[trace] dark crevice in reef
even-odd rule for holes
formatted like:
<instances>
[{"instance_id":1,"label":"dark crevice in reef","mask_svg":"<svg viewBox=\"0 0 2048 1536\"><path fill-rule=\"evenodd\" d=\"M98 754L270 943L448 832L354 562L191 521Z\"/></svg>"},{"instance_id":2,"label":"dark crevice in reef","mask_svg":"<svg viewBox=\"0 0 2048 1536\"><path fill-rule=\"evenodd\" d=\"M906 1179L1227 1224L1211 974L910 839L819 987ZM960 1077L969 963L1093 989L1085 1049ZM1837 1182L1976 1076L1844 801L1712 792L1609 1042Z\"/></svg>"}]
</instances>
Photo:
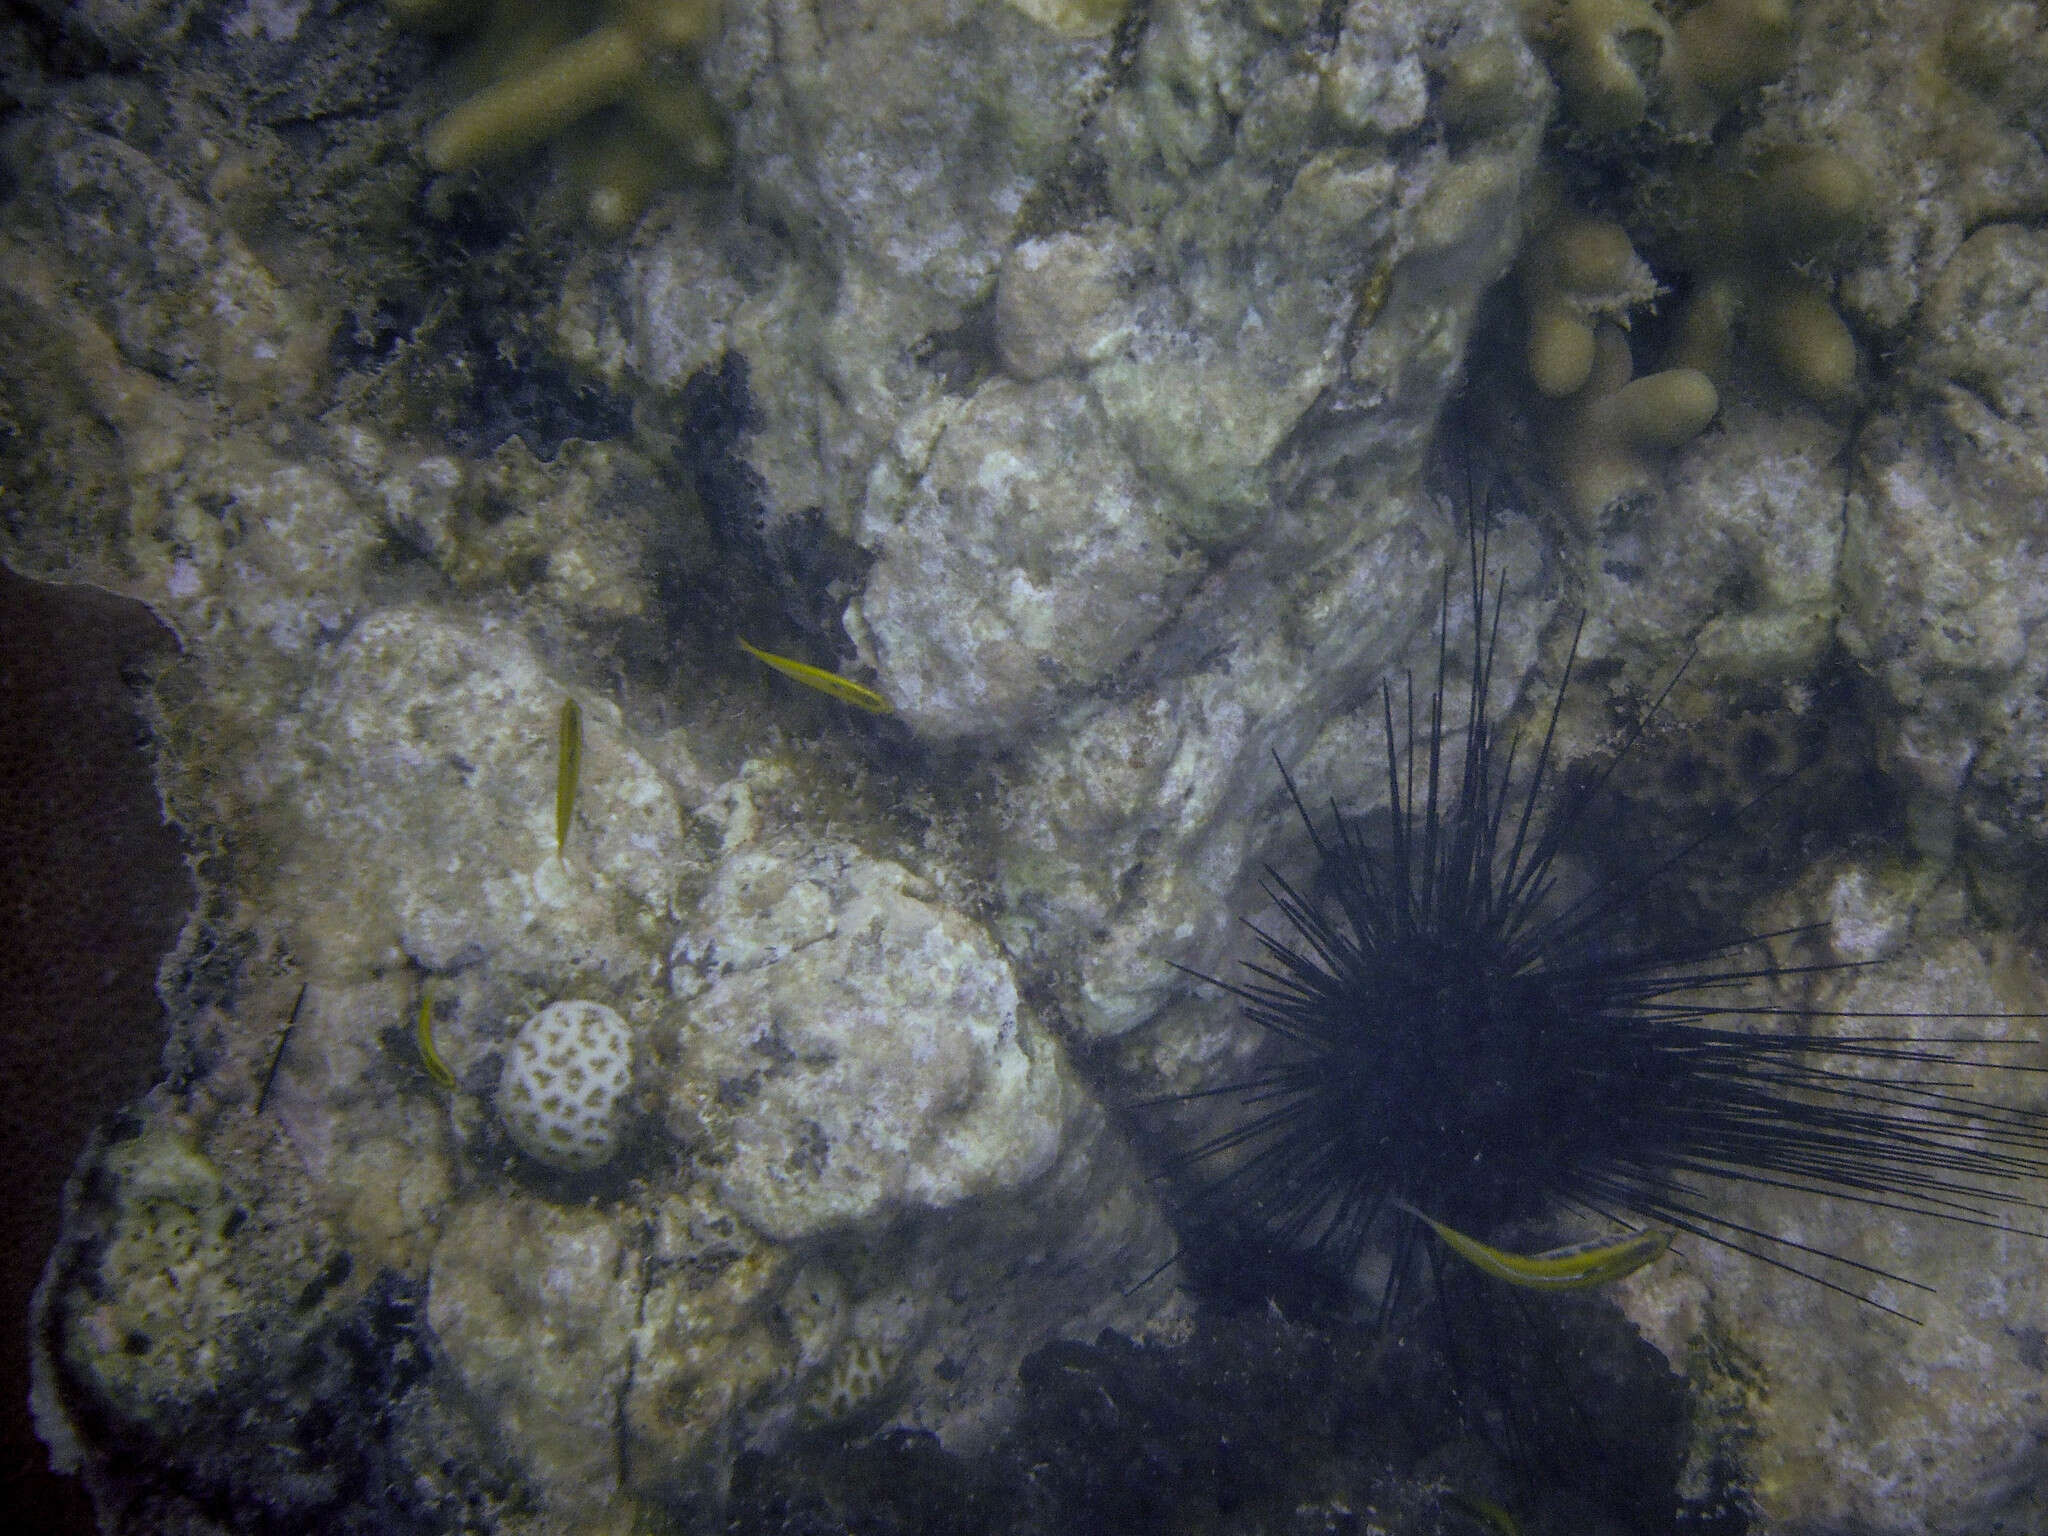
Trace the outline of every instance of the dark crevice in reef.
<instances>
[{"instance_id":1,"label":"dark crevice in reef","mask_svg":"<svg viewBox=\"0 0 2048 1536\"><path fill-rule=\"evenodd\" d=\"M1383 1331L1331 1311L1292 1318L1273 1304L1203 1312L1190 1338L1179 1345L1142 1344L1108 1332L1092 1343L1054 1342L1025 1360L1018 1420L983 1454L962 1457L920 1432L801 1440L775 1454L740 1456L723 1529L732 1536L1042 1536L1162 1531L1306 1536L1376 1529L1405 1536L1472 1536L1505 1528L1474 1512L1490 1505L1530 1532L1581 1529L1658 1533L1706 1530L1677 1489L1688 1415L1683 1384L1602 1297L1579 1297L1563 1309L1496 1309L1484 1320L1461 1308L1462 1367L1448 1369L1433 1318ZM1718 1536L1735 1536L1740 1520L1712 1525Z\"/></svg>"},{"instance_id":2,"label":"dark crevice in reef","mask_svg":"<svg viewBox=\"0 0 2048 1536\"><path fill-rule=\"evenodd\" d=\"M0 1244L0 1315L9 1320L0 1336L0 1500L10 1531L34 1535L92 1531L89 1510L75 1480L53 1476L28 1418L27 1307L41 1267L56 1238L62 1185L93 1127L156 1078L164 1040L163 1012L155 990L157 969L192 900L180 839L163 821L138 713L124 676L170 649L170 635L143 606L92 588L51 586L25 581L0 569L0 890L7 892L4 986L0 986L0 1143L7 1170L6 1228Z\"/></svg>"}]
</instances>

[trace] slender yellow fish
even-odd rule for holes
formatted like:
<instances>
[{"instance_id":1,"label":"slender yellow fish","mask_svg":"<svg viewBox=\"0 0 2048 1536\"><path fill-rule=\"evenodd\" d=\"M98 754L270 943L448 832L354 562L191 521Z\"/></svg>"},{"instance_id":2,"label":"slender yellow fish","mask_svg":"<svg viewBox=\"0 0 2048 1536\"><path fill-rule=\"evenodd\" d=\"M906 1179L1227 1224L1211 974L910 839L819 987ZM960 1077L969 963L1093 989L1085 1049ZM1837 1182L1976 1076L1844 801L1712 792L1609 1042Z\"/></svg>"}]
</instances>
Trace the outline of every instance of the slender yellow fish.
<instances>
[{"instance_id":1,"label":"slender yellow fish","mask_svg":"<svg viewBox=\"0 0 2048 1536\"><path fill-rule=\"evenodd\" d=\"M887 698L875 690L833 672L797 660L763 651L740 637L740 647L766 665L803 684L842 702L873 713L891 713L893 707Z\"/></svg>"},{"instance_id":2,"label":"slender yellow fish","mask_svg":"<svg viewBox=\"0 0 2048 1536\"><path fill-rule=\"evenodd\" d=\"M560 713L556 807L556 822L558 857L563 856L573 816L579 781L582 750L582 731L580 709L575 698L565 699Z\"/></svg>"},{"instance_id":3,"label":"slender yellow fish","mask_svg":"<svg viewBox=\"0 0 2048 1536\"><path fill-rule=\"evenodd\" d=\"M1427 1225L1447 1247L1486 1274L1521 1287L1542 1290L1568 1290L1589 1288L1615 1281L1655 1261L1668 1250L1676 1234L1656 1229L1628 1233L1617 1239L1597 1239L1527 1256L1499 1249L1449 1227L1398 1199L1394 1205Z\"/></svg>"},{"instance_id":4,"label":"slender yellow fish","mask_svg":"<svg viewBox=\"0 0 2048 1536\"><path fill-rule=\"evenodd\" d=\"M433 1082L443 1089L452 1090L456 1087L456 1078L436 1049L432 1037L432 1002L429 994L423 988L421 996L416 1026L417 1044L423 1067Z\"/></svg>"},{"instance_id":5,"label":"slender yellow fish","mask_svg":"<svg viewBox=\"0 0 2048 1536\"><path fill-rule=\"evenodd\" d=\"M1445 1489L1442 1496L1444 1502L1461 1511L1500 1536L1522 1536L1522 1526L1505 1506L1483 1495L1467 1493L1456 1489Z\"/></svg>"}]
</instances>

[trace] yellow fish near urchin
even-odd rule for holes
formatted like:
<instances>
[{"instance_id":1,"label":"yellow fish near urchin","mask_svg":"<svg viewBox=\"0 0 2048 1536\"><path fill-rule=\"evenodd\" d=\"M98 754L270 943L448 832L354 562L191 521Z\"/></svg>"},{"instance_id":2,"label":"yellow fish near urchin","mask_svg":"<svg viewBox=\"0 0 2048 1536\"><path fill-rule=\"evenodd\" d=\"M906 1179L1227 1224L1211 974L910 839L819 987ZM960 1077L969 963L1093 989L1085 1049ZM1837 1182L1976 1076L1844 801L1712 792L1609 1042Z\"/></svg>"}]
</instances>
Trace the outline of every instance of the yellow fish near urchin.
<instances>
[{"instance_id":1,"label":"yellow fish near urchin","mask_svg":"<svg viewBox=\"0 0 2048 1536\"><path fill-rule=\"evenodd\" d=\"M1654 1229L1626 1233L1622 1237L1575 1244L1532 1255L1519 1254L1492 1246L1449 1227L1398 1199L1394 1205L1429 1227L1447 1247L1486 1274L1526 1289L1567 1290L1591 1288L1616 1281L1655 1261L1669 1249L1675 1235L1668 1230Z\"/></svg>"}]
</instances>

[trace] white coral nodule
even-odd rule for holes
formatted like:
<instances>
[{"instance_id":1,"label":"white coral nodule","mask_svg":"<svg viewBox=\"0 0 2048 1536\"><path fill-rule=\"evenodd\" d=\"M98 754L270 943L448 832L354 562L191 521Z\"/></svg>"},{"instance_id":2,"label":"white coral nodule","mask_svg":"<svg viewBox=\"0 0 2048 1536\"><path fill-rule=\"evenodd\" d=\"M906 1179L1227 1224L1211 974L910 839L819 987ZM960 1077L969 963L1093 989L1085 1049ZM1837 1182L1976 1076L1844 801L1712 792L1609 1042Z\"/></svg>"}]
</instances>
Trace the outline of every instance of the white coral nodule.
<instances>
[{"instance_id":1,"label":"white coral nodule","mask_svg":"<svg viewBox=\"0 0 2048 1536\"><path fill-rule=\"evenodd\" d=\"M515 1038L503 1068L497 1099L498 1111L513 1142L530 1157L548 1166L575 1171L591 1171L608 1162L616 1150L618 1113L632 1078L632 1043L629 1025L615 1010L595 1002L569 1000L549 1004L526 1023Z\"/></svg>"}]
</instances>

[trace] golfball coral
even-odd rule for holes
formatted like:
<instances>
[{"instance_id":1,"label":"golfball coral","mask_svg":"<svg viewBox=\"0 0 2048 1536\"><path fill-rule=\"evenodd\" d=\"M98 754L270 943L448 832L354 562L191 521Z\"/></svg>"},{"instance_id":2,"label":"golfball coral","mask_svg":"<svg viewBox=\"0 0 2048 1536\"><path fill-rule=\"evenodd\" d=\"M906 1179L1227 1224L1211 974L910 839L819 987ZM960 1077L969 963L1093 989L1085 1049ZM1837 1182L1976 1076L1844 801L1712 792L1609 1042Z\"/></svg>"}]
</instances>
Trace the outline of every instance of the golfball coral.
<instances>
[{"instance_id":1,"label":"golfball coral","mask_svg":"<svg viewBox=\"0 0 2048 1536\"><path fill-rule=\"evenodd\" d=\"M558 1001L541 1010L520 1029L504 1065L498 1096L499 1113L512 1140L532 1159L559 1168L586 1172L604 1165L615 1152L617 1112L632 1077L632 1046L628 1023L610 1007L587 1001Z\"/></svg>"}]
</instances>

